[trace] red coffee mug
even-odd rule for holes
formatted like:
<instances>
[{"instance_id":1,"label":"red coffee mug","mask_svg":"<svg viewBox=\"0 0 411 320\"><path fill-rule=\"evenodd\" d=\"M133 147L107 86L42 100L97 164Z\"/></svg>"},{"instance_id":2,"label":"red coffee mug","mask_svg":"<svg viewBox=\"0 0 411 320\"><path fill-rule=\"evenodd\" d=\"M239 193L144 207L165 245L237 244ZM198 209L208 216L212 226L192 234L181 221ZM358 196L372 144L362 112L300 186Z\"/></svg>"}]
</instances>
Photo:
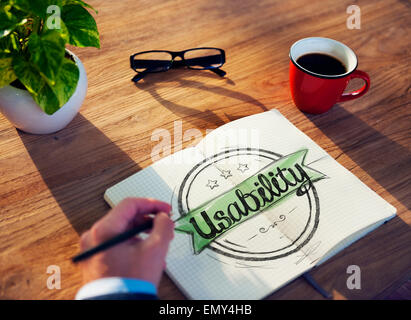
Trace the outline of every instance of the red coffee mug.
<instances>
[{"instance_id":1,"label":"red coffee mug","mask_svg":"<svg viewBox=\"0 0 411 320\"><path fill-rule=\"evenodd\" d=\"M358 64L358 60L354 52L347 46L338 41L326 38L313 37L300 40L291 45L290 54L290 68L289 77L292 97L296 105L301 111L314 114L318 114L326 112L337 102L342 102L358 98L364 95L368 90L370 86L370 79L367 73L356 69ZM297 63L298 58L309 53L321 53L329 55L337 59L343 63L346 68L347 72L343 74L335 75L328 75L318 74L304 68ZM343 93L349 81L354 78L360 78L364 80L365 84L361 89L348 93Z\"/></svg>"}]
</instances>

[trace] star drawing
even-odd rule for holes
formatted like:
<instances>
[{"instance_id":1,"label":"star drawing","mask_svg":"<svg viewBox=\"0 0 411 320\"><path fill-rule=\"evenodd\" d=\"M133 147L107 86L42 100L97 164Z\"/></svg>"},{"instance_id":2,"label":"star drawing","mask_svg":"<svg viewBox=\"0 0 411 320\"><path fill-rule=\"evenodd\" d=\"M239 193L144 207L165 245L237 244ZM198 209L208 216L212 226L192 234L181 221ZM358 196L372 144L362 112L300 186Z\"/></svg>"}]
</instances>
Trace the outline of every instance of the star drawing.
<instances>
[{"instance_id":1,"label":"star drawing","mask_svg":"<svg viewBox=\"0 0 411 320\"><path fill-rule=\"evenodd\" d=\"M222 169L221 174L220 176L225 177L223 178L228 179L228 177L232 176L231 171L232 170L223 170Z\"/></svg>"},{"instance_id":2,"label":"star drawing","mask_svg":"<svg viewBox=\"0 0 411 320\"><path fill-rule=\"evenodd\" d=\"M211 190L219 186L217 182L217 180L208 180L208 182L206 186L206 187L210 187Z\"/></svg>"},{"instance_id":3,"label":"star drawing","mask_svg":"<svg viewBox=\"0 0 411 320\"><path fill-rule=\"evenodd\" d=\"M242 172L243 173L247 170L249 170L248 165L249 164L242 164L240 163L238 168L236 169Z\"/></svg>"}]
</instances>

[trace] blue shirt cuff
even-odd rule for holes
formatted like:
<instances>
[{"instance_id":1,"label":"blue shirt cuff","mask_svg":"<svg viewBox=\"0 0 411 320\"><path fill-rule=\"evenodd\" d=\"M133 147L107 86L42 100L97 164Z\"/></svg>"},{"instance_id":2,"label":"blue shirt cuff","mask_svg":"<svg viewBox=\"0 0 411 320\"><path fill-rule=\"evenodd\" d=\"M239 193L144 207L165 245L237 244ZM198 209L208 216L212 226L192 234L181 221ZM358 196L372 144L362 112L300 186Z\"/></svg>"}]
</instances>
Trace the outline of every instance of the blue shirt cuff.
<instances>
[{"instance_id":1,"label":"blue shirt cuff","mask_svg":"<svg viewBox=\"0 0 411 320\"><path fill-rule=\"evenodd\" d=\"M137 293L157 295L156 287L150 282L142 280L129 278L111 277L109 278L103 278L95 280L84 285L77 293L75 299L78 300L89 299L94 297L112 294L125 293Z\"/></svg>"}]
</instances>

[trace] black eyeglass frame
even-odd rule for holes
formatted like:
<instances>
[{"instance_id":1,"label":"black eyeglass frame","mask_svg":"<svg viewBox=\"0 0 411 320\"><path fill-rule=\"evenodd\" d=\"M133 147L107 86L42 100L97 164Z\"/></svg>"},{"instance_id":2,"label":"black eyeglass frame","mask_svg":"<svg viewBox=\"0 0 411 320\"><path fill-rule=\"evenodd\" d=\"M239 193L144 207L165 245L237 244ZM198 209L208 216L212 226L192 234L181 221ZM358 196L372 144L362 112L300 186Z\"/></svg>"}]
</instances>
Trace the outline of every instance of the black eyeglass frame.
<instances>
[{"instance_id":1,"label":"black eyeglass frame","mask_svg":"<svg viewBox=\"0 0 411 320\"><path fill-rule=\"evenodd\" d=\"M174 67L184 66L190 69L195 70L208 70L212 71L222 77L225 76L226 72L220 69L226 61L225 51L221 48L209 47L202 47L198 48L187 49L182 51L156 50L152 50L140 52L134 54L130 56L130 66L137 74L131 81L137 82L143 78L147 73L154 73L165 72L169 70ZM136 70L134 63L134 58L141 54L150 53L154 53L156 52L167 53L171 55L170 64L165 67L164 69L156 71L152 71L148 69L141 71ZM184 56L186 52L191 51L195 51L198 50L216 50L220 52L221 56L221 64L218 66L212 66L197 68L199 67L193 67L188 64ZM176 57L181 57L181 61L175 61Z\"/></svg>"}]
</instances>

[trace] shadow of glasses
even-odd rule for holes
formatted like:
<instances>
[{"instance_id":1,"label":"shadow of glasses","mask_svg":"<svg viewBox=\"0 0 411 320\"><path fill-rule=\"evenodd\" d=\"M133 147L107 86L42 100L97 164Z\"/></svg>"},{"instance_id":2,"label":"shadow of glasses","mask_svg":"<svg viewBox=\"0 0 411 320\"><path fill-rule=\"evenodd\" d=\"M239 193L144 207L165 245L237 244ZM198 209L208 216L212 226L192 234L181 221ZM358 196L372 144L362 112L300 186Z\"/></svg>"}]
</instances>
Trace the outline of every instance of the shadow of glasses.
<instances>
[{"instance_id":1,"label":"shadow of glasses","mask_svg":"<svg viewBox=\"0 0 411 320\"><path fill-rule=\"evenodd\" d=\"M228 77L220 78L206 70L199 71L188 69L174 69L167 72L167 74L161 73L155 73L147 75L142 81L135 83L136 88L147 92L160 104L178 116L192 123L194 127L201 129L209 128L210 124L218 127L226 123L227 121L210 109L200 110L176 103L166 98L158 92L161 88L178 85L178 87L195 89L208 92L225 97L234 99L248 105L243 114L231 114L224 112L225 117L230 121L238 119L251 114L270 110L265 105L250 95L227 88L227 86L235 86L235 82ZM219 81L221 85L206 83L198 80L199 76L207 80Z\"/></svg>"}]
</instances>

